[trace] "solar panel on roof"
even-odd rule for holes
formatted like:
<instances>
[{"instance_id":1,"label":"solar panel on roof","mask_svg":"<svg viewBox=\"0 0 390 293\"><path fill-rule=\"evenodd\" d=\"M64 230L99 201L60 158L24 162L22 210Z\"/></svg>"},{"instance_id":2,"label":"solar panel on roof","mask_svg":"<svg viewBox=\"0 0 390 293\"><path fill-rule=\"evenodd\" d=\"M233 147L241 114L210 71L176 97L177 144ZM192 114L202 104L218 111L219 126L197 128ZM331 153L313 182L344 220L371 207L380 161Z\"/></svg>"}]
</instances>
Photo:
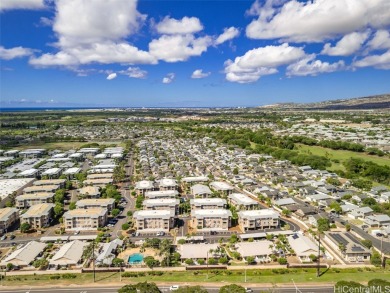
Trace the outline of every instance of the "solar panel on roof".
<instances>
[{"instance_id":1,"label":"solar panel on roof","mask_svg":"<svg viewBox=\"0 0 390 293\"><path fill-rule=\"evenodd\" d=\"M348 233L343 234L353 242L357 244L359 244L358 240L352 235L352 234Z\"/></svg>"}]
</instances>

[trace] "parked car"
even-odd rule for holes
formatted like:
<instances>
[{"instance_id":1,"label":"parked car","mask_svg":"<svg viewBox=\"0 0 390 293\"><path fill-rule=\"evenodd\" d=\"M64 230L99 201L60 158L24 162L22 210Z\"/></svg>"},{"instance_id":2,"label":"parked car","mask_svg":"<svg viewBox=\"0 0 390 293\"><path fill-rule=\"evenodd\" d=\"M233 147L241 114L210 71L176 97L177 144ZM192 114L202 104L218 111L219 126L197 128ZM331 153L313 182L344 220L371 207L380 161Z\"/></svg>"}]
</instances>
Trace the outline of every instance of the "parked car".
<instances>
[{"instance_id":1,"label":"parked car","mask_svg":"<svg viewBox=\"0 0 390 293\"><path fill-rule=\"evenodd\" d=\"M10 234L10 240L13 240L16 236L12 234L11 236Z\"/></svg>"},{"instance_id":2,"label":"parked car","mask_svg":"<svg viewBox=\"0 0 390 293\"><path fill-rule=\"evenodd\" d=\"M156 236L164 236L165 234L165 232L161 231L159 232L157 232Z\"/></svg>"},{"instance_id":3,"label":"parked car","mask_svg":"<svg viewBox=\"0 0 390 293\"><path fill-rule=\"evenodd\" d=\"M0 239L1 240L6 240L7 238L6 234L5 236L4 234Z\"/></svg>"},{"instance_id":4,"label":"parked car","mask_svg":"<svg viewBox=\"0 0 390 293\"><path fill-rule=\"evenodd\" d=\"M250 288L245 288L245 292L247 293L251 293L254 291Z\"/></svg>"},{"instance_id":5,"label":"parked car","mask_svg":"<svg viewBox=\"0 0 390 293\"><path fill-rule=\"evenodd\" d=\"M170 287L170 291L175 291L179 289L181 287L178 285L173 285L171 286Z\"/></svg>"}]
</instances>

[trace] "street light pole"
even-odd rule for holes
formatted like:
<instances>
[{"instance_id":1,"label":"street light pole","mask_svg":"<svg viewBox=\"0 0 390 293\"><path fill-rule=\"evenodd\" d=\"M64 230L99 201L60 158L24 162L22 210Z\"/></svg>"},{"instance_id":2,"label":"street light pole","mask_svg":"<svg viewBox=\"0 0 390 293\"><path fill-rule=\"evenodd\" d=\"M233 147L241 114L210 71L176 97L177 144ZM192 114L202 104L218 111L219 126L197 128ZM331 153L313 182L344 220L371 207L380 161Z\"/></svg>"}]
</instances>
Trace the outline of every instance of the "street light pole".
<instances>
[{"instance_id":1,"label":"street light pole","mask_svg":"<svg viewBox=\"0 0 390 293\"><path fill-rule=\"evenodd\" d=\"M95 264L95 242L93 239L92 244L92 255L93 271L93 277L95 283L96 280Z\"/></svg>"}]
</instances>

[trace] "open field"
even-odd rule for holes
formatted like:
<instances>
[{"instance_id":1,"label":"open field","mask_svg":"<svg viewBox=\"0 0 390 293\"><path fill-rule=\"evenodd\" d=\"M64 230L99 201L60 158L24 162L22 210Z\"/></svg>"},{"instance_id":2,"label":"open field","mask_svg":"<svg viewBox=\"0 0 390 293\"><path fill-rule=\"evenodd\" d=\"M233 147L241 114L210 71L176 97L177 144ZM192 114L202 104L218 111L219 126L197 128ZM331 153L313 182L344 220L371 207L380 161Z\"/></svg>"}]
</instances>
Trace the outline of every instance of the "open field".
<instances>
[{"instance_id":1,"label":"open field","mask_svg":"<svg viewBox=\"0 0 390 293\"><path fill-rule=\"evenodd\" d=\"M114 144L120 146L124 146L123 140L119 141L98 141L76 142L60 142L46 143L32 144L20 146L13 148L20 150L28 148L37 148L52 149L52 150L56 149L66 151L64 150L76 149L80 148L83 145L96 142L100 145L109 145Z\"/></svg>"},{"instance_id":2,"label":"open field","mask_svg":"<svg viewBox=\"0 0 390 293\"><path fill-rule=\"evenodd\" d=\"M340 280L366 282L373 278L390 279L390 270L385 271L378 269L362 269L352 268L350 269L331 269L318 278L315 269L306 269L254 270L247 269L247 283L280 284L289 284L293 278L296 283L332 283ZM152 282L191 282L196 283L215 282L244 283L245 271L209 271L207 279L207 271L186 271L184 272L165 272L160 276L149 275L147 272L142 273L138 273L138 276L122 278L122 283L147 281ZM16 282L21 285L36 285L38 280L39 286L50 285L54 282L58 285L83 285L93 283L93 273L84 273L82 274L75 274L76 277L71 279L60 279L56 280L50 279L50 275L41 275L11 276L6 278L4 285L9 286L13 286ZM119 283L119 273L114 273L96 273L96 283L100 284ZM326 269L321 269L322 272Z\"/></svg>"},{"instance_id":3,"label":"open field","mask_svg":"<svg viewBox=\"0 0 390 293\"><path fill-rule=\"evenodd\" d=\"M385 165L390 166L390 158L385 156L383 157L375 156L364 153L359 153L350 151L342 150L335 150L318 146L309 146L301 144L297 144L298 146L298 151L302 153L307 153L309 152L314 155L327 156L332 160L339 160L339 163L332 162L332 166L328 169L333 170L340 169L345 171L344 165L343 167L342 162L352 157L355 158L359 158L364 160L371 161L380 165Z\"/></svg>"}]
</instances>

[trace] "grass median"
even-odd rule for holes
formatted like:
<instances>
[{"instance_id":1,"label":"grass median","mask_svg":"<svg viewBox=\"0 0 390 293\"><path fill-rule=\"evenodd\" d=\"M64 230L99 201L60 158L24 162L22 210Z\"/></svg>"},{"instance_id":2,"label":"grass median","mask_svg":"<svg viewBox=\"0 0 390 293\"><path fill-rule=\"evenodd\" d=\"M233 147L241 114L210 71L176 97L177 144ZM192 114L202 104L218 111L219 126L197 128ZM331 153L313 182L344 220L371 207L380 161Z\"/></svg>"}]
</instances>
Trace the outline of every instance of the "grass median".
<instances>
[{"instance_id":1,"label":"grass median","mask_svg":"<svg viewBox=\"0 0 390 293\"><path fill-rule=\"evenodd\" d=\"M247 283L271 284L290 284L292 279L297 283L334 283L338 281L353 281L366 282L373 278L390 279L390 269L385 270L373 268L332 269L321 269L322 275L317 278L315 269L266 269L262 270L246 269L246 279ZM126 272L122 273L122 283L147 281L159 283L168 282L174 283L187 282L199 283L210 282L218 282L244 283L245 279L245 271L215 270L203 271L190 271L174 272L160 271L138 272ZM78 285L85 285L93 283L93 273L82 273L78 274L23 275L15 276L7 276L3 282L5 286L25 285L28 286L64 286L73 284ZM119 283L120 277L118 272L100 272L96 274L96 284L106 284Z\"/></svg>"}]
</instances>

